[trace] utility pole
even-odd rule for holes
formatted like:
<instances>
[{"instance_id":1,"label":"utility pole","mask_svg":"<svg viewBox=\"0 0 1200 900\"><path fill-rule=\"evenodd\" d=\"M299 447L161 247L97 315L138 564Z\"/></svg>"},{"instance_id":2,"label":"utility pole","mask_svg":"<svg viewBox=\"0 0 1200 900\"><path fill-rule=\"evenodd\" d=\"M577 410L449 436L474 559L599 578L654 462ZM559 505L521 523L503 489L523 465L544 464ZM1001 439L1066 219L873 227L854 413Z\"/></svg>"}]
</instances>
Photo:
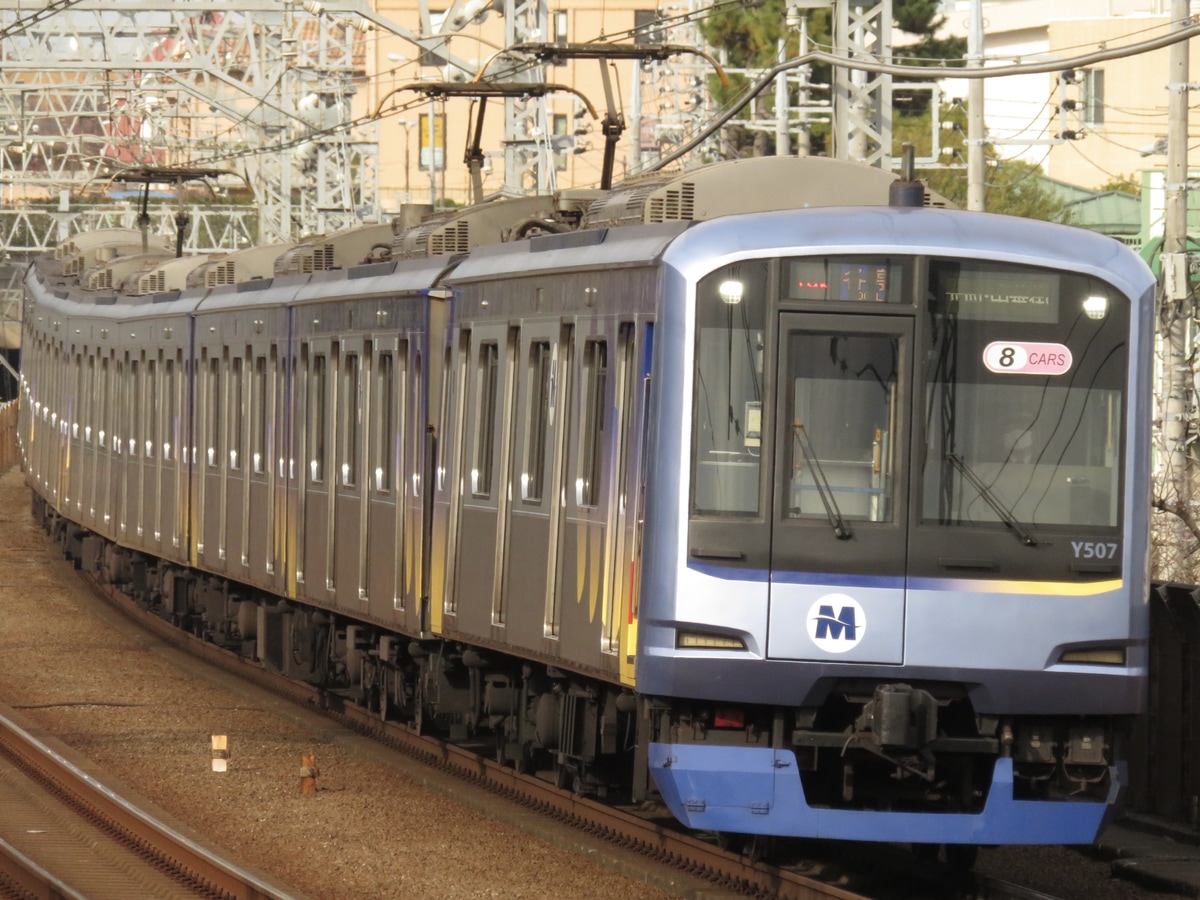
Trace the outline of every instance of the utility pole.
<instances>
[{"instance_id":1,"label":"utility pole","mask_svg":"<svg viewBox=\"0 0 1200 900\"><path fill-rule=\"evenodd\" d=\"M1188 308L1189 283L1187 258L1188 92L1189 62L1187 41L1172 45L1170 55L1167 167L1164 232L1160 268L1162 280L1159 318L1166 358L1163 370L1161 430L1165 453L1160 501L1179 515L1165 539L1171 551L1162 561L1165 570L1159 576L1187 582L1194 580L1186 563L1193 540L1184 517L1191 515L1192 475L1187 449L1193 373L1189 357L1192 319ZM1189 0L1172 0L1172 27L1182 29L1189 21Z\"/></svg>"},{"instance_id":2,"label":"utility pole","mask_svg":"<svg viewBox=\"0 0 1200 900\"><path fill-rule=\"evenodd\" d=\"M971 211L985 211L984 183L985 179L984 118L984 82L982 78L974 78L968 82L967 173L968 177L967 196L967 209ZM968 40L968 66L972 68L983 68L984 38L982 0L971 0Z\"/></svg>"}]
</instances>

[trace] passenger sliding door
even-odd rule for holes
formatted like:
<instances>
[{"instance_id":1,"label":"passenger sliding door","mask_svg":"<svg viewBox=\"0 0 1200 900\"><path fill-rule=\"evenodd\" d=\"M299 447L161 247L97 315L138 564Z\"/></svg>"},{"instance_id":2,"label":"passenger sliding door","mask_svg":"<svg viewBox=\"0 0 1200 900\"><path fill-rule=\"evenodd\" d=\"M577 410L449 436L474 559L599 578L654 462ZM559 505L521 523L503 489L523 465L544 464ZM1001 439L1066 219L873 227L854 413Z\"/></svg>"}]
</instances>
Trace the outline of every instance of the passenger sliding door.
<instances>
[{"instance_id":1,"label":"passenger sliding door","mask_svg":"<svg viewBox=\"0 0 1200 900\"><path fill-rule=\"evenodd\" d=\"M560 398L570 398L569 387L572 328L553 322L533 325L523 330L517 370L516 427L509 483L512 496L508 507L502 592L506 598L520 598L521 602L509 604L508 639L512 644L542 650L545 637L556 637L545 612L553 604L550 596L558 564L558 529L563 507L558 499L562 491L563 456L570 413Z\"/></svg>"},{"instance_id":2,"label":"passenger sliding door","mask_svg":"<svg viewBox=\"0 0 1200 900\"><path fill-rule=\"evenodd\" d=\"M785 313L780 316L775 421L775 492L771 542L768 657L785 659L896 664L903 661L906 535L904 527L906 505L904 436L910 406L913 324L908 317L869 315L816 315Z\"/></svg>"}]
</instances>

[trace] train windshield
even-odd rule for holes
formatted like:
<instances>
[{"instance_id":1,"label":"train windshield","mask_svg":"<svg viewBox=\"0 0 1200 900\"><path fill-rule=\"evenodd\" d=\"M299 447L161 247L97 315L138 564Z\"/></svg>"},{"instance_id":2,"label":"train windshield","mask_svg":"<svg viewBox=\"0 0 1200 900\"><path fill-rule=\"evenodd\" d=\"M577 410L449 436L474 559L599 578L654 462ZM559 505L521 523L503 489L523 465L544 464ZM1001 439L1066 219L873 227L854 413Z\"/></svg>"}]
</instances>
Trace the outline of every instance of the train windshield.
<instances>
[{"instance_id":1,"label":"train windshield","mask_svg":"<svg viewBox=\"0 0 1200 900\"><path fill-rule=\"evenodd\" d=\"M959 261L935 261L930 265L927 317L929 348L924 376L924 441L921 517L926 524L955 525L1003 522L1028 544L1041 526L1116 526L1119 521L1124 386L1127 364L1128 304L1102 282L1080 276L1019 266Z\"/></svg>"},{"instance_id":2,"label":"train windshield","mask_svg":"<svg viewBox=\"0 0 1200 900\"><path fill-rule=\"evenodd\" d=\"M848 537L868 525L911 521L932 526L1005 527L1030 544L1039 528L1117 527L1120 517L1129 302L1107 284L1075 273L975 260L894 258L748 260L713 272L697 285L692 496L693 517L741 520L775 513L779 521L829 521L837 537ZM777 291L784 306L773 320L771 298ZM769 489L771 471L782 480L778 493Z\"/></svg>"},{"instance_id":3,"label":"train windshield","mask_svg":"<svg viewBox=\"0 0 1200 900\"><path fill-rule=\"evenodd\" d=\"M705 279L699 287L697 311L696 428L694 444L695 508L698 515L750 517L759 515L761 498L760 482L763 435L764 356L768 301L768 265L763 261L752 261L728 267Z\"/></svg>"}]
</instances>

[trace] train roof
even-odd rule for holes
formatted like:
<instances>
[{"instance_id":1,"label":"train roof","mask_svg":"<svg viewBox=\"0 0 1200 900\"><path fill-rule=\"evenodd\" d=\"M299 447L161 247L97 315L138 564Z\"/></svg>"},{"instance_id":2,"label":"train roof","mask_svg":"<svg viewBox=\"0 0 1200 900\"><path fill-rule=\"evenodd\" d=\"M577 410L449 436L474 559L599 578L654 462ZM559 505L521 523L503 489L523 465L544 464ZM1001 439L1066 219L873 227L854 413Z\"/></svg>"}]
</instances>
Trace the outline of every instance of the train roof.
<instances>
[{"instance_id":1,"label":"train roof","mask_svg":"<svg viewBox=\"0 0 1200 900\"><path fill-rule=\"evenodd\" d=\"M1072 226L997 214L941 209L864 207L781 211L726 218L695 224L664 252L664 261L694 279L728 262L765 252L779 255L804 254L823 251L829 254L934 254L959 255L967 249L973 258L1074 269L1109 282L1136 298L1155 285L1153 274L1136 253L1114 238Z\"/></svg>"},{"instance_id":2,"label":"train roof","mask_svg":"<svg viewBox=\"0 0 1200 900\"><path fill-rule=\"evenodd\" d=\"M490 278L598 267L615 268L650 264L660 256L664 249L688 227L687 222L671 222L662 224L606 229L598 229L537 237L522 241L480 247L458 265L445 280L451 286Z\"/></svg>"}]
</instances>

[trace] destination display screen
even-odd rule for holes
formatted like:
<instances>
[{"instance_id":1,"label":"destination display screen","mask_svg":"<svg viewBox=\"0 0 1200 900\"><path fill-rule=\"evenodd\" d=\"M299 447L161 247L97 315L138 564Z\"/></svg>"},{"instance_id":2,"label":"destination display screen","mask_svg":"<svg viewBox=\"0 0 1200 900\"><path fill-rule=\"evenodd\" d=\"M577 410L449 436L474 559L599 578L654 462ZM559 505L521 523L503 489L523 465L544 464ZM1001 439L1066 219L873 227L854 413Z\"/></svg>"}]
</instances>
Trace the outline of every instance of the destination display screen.
<instances>
[{"instance_id":1,"label":"destination display screen","mask_svg":"<svg viewBox=\"0 0 1200 900\"><path fill-rule=\"evenodd\" d=\"M899 302L902 280L900 276L901 266L888 260L806 258L788 260L787 271L786 299L876 303Z\"/></svg>"},{"instance_id":2,"label":"destination display screen","mask_svg":"<svg viewBox=\"0 0 1200 900\"><path fill-rule=\"evenodd\" d=\"M1056 274L1033 270L962 265L956 273L943 275L937 287L939 306L947 314L965 320L1036 323L1057 323L1059 318L1060 277Z\"/></svg>"}]
</instances>

